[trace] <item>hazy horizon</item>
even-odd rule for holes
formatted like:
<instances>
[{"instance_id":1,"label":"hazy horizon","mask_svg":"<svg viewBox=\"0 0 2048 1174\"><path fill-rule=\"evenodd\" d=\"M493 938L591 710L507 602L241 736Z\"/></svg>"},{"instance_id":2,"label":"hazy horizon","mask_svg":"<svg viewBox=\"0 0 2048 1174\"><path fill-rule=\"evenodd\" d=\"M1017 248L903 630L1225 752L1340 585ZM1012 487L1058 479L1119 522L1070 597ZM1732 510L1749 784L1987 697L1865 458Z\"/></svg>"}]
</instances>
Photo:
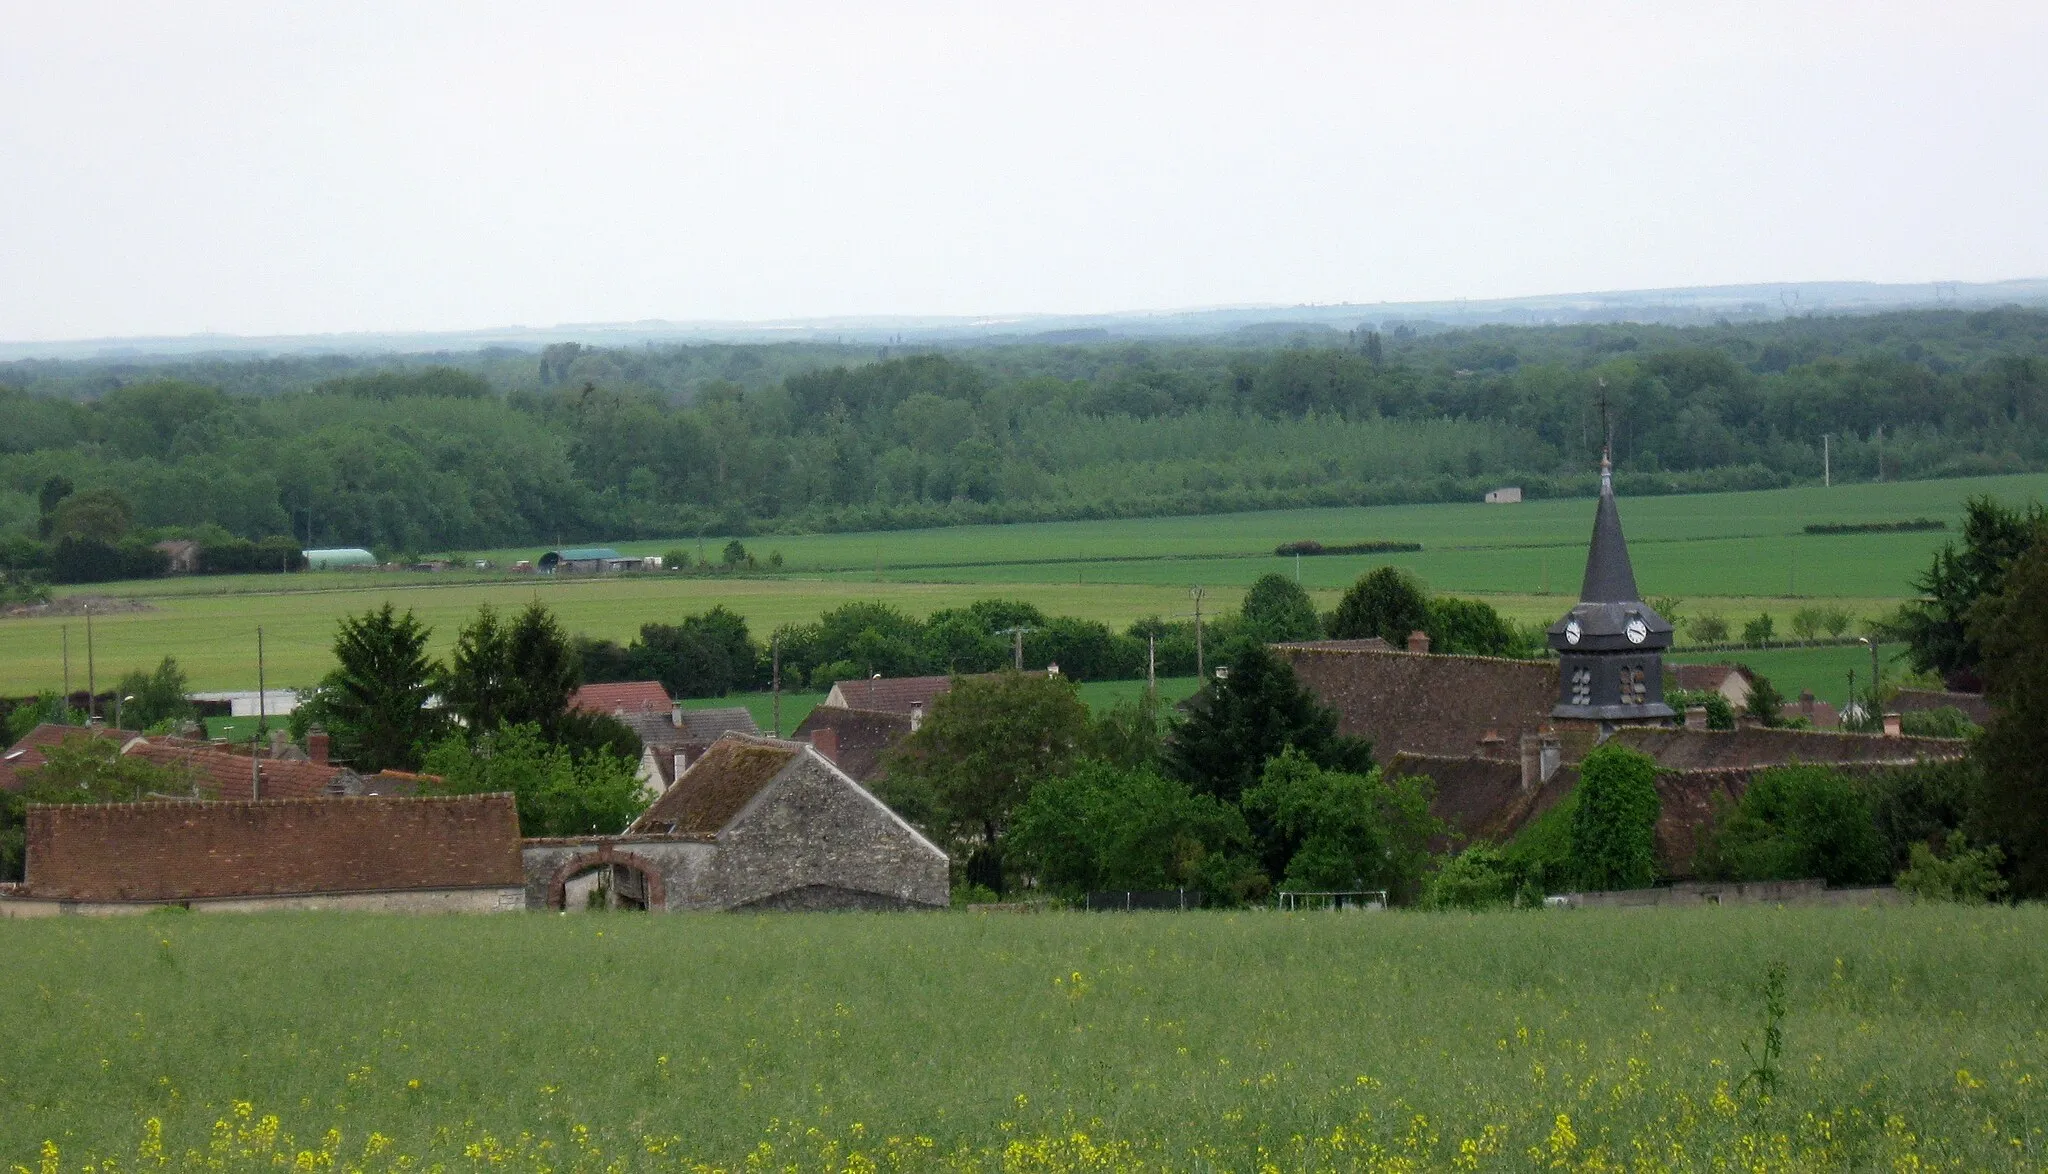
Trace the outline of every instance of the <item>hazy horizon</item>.
<instances>
[{"instance_id":1,"label":"hazy horizon","mask_svg":"<svg viewBox=\"0 0 2048 1174\"><path fill-rule=\"evenodd\" d=\"M1687 12L1601 4L1558 15L1511 6L1039 6L1021 13L881 3L853 9L601 7L560 12L463 5L286 10L251 5L18 7L0 54L0 152L13 172L0 190L0 339L30 341L151 336L406 333L649 321L759 323L846 317L1012 317L1520 297L1782 282L1984 282L2048 274L2048 232L2029 197L2048 181L2048 99L2031 80L2048 12L2005 5L1750 4Z\"/></svg>"}]
</instances>

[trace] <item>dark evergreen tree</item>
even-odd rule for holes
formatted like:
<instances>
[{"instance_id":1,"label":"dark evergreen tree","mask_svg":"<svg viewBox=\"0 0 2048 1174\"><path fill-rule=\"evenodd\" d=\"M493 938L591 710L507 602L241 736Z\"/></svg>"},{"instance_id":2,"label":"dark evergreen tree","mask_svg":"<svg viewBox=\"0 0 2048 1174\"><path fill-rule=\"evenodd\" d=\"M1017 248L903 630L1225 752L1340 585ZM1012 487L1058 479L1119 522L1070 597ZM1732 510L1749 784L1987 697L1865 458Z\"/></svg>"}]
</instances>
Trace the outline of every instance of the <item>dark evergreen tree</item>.
<instances>
[{"instance_id":1,"label":"dark evergreen tree","mask_svg":"<svg viewBox=\"0 0 2048 1174\"><path fill-rule=\"evenodd\" d=\"M1981 600L1970 615L1968 635L1981 650L1985 681L1993 708L1993 719L1977 747L1984 775L1973 821L1979 842L1996 842L2005 849L2010 863L2014 894L2023 897L2048 896L2048 525L2038 529L2032 547L2009 567L2000 591Z\"/></svg>"},{"instance_id":2,"label":"dark evergreen tree","mask_svg":"<svg viewBox=\"0 0 2048 1174\"><path fill-rule=\"evenodd\" d=\"M581 684L579 661L565 632L550 609L535 599L505 631L507 686L500 722L507 725L532 723L552 737L568 707L569 698Z\"/></svg>"},{"instance_id":3,"label":"dark evergreen tree","mask_svg":"<svg viewBox=\"0 0 2048 1174\"><path fill-rule=\"evenodd\" d=\"M379 609L341 620L333 649L339 666L324 679L313 697L294 716L294 725L321 724L333 738L337 756L359 772L416 768L426 747L441 735L446 725L442 715L425 707L441 673L426 651L431 631L409 611L400 617L388 601Z\"/></svg>"},{"instance_id":4,"label":"dark evergreen tree","mask_svg":"<svg viewBox=\"0 0 2048 1174\"><path fill-rule=\"evenodd\" d=\"M2040 504L2025 512L2005 507L1987 495L1967 501L1961 548L1951 541L1938 551L1929 569L1913 581L1922 598L1901 608L1894 625L1909 647L1909 658L1916 670L1940 674L1952 687L1973 690L1983 687L1979 668L1983 650L1968 628L1971 608L1981 599L1997 592L2008 567L2027 549L2034 533L2048 518Z\"/></svg>"},{"instance_id":5,"label":"dark evergreen tree","mask_svg":"<svg viewBox=\"0 0 2048 1174\"><path fill-rule=\"evenodd\" d=\"M1290 666L1260 644L1242 646L1219 680L1210 681L1188 704L1188 717L1173 732L1165 755L1169 773L1189 784L1194 791L1234 804L1262 775L1269 760L1291 745L1319 767L1363 773L1372 768L1371 745L1367 740L1338 734L1338 716L1298 682Z\"/></svg>"}]
</instances>

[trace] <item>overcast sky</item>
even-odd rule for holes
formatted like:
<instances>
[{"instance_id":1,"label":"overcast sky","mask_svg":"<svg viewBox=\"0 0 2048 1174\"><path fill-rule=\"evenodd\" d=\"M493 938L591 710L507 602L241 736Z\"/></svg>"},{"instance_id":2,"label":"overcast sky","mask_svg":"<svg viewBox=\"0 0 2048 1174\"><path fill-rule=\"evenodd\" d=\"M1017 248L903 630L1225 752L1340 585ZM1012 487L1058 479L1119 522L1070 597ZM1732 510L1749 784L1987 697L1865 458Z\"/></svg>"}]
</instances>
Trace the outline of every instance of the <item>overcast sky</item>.
<instances>
[{"instance_id":1,"label":"overcast sky","mask_svg":"<svg viewBox=\"0 0 2048 1174\"><path fill-rule=\"evenodd\" d=\"M479 327L658 318L743 320L846 314L987 314L1466 297L1777 280L1983 280L2048 274L2048 4L1363 4L648 4L97 4L0 1L0 338L17 340L214 331L244 334Z\"/></svg>"}]
</instances>

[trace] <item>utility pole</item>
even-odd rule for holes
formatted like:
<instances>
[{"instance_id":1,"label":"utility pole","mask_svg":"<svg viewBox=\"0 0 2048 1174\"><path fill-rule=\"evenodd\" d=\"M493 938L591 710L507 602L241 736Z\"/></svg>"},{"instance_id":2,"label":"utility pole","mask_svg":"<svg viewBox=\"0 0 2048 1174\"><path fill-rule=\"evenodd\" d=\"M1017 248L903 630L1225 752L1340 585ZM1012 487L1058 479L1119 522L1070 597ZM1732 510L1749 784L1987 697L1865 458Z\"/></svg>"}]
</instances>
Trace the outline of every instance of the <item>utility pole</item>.
<instances>
[{"instance_id":1,"label":"utility pole","mask_svg":"<svg viewBox=\"0 0 2048 1174\"><path fill-rule=\"evenodd\" d=\"M1015 670L1021 673L1024 669L1023 640L1025 634L1038 629L1029 626L1019 625L1000 630L995 634L1004 635L1011 635L1013 639L1013 658Z\"/></svg>"},{"instance_id":2,"label":"utility pole","mask_svg":"<svg viewBox=\"0 0 2048 1174\"><path fill-rule=\"evenodd\" d=\"M1193 602L1193 613L1197 661L1197 682L1205 680L1204 647L1201 608L1201 603L1206 593L1200 585L1190 588L1190 595Z\"/></svg>"},{"instance_id":3,"label":"utility pole","mask_svg":"<svg viewBox=\"0 0 2048 1174\"><path fill-rule=\"evenodd\" d=\"M772 653L772 679L773 711L772 732L774 737L780 738L781 691L780 682L780 665L779 632L773 635L771 643Z\"/></svg>"},{"instance_id":4,"label":"utility pole","mask_svg":"<svg viewBox=\"0 0 2048 1174\"><path fill-rule=\"evenodd\" d=\"M1824 472L1824 488L1831 488L1831 434L1823 433L1824 446L1823 450Z\"/></svg>"},{"instance_id":5,"label":"utility pole","mask_svg":"<svg viewBox=\"0 0 2048 1174\"><path fill-rule=\"evenodd\" d=\"M83 608L86 624L88 663L88 725L96 716L96 681L90 604L84 604Z\"/></svg>"},{"instance_id":6,"label":"utility pole","mask_svg":"<svg viewBox=\"0 0 2048 1174\"><path fill-rule=\"evenodd\" d=\"M260 742L267 733L267 701L263 637L262 626L256 628L259 678L259 721L256 741Z\"/></svg>"},{"instance_id":7,"label":"utility pole","mask_svg":"<svg viewBox=\"0 0 2048 1174\"><path fill-rule=\"evenodd\" d=\"M1156 704L1157 693L1156 676L1156 634L1148 634L1148 657L1147 684L1148 694Z\"/></svg>"}]
</instances>

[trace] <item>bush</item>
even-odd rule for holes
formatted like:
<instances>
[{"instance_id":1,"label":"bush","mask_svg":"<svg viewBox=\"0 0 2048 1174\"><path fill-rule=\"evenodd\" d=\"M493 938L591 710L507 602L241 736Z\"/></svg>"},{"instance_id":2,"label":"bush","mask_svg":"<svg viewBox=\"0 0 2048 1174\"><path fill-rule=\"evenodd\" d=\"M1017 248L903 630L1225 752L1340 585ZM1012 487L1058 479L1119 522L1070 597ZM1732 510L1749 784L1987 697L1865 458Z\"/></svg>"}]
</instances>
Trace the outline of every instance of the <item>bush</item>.
<instances>
[{"instance_id":1,"label":"bush","mask_svg":"<svg viewBox=\"0 0 2048 1174\"><path fill-rule=\"evenodd\" d=\"M1682 715L1690 707L1704 707L1707 712L1708 729L1716 730L1733 730L1736 725L1736 717L1734 709L1725 696L1716 690L1666 690L1665 702Z\"/></svg>"},{"instance_id":2,"label":"bush","mask_svg":"<svg viewBox=\"0 0 2048 1174\"><path fill-rule=\"evenodd\" d=\"M1065 776L1041 781L1016 813L1005 842L1020 864L1035 873L1042 887L1075 898L1091 890L1194 888L1225 904L1243 900L1249 877L1256 870L1249 857L1250 833L1239 811L1148 769L1127 769L1091 761Z\"/></svg>"},{"instance_id":3,"label":"bush","mask_svg":"<svg viewBox=\"0 0 2048 1174\"><path fill-rule=\"evenodd\" d=\"M1422 908L1434 910L1477 910L1510 904L1520 886L1516 870L1500 849L1484 844L1472 846L1455 855L1442 858L1437 871L1426 881L1421 900Z\"/></svg>"},{"instance_id":4,"label":"bush","mask_svg":"<svg viewBox=\"0 0 2048 1174\"><path fill-rule=\"evenodd\" d=\"M1947 839L1945 856L1939 856L1925 843L1912 845L1909 868L1897 877L1898 887L1922 900L1972 904L1982 904L1998 898L2007 887L1998 870L2005 857L1996 845L1971 850L1962 832L1954 832Z\"/></svg>"},{"instance_id":5,"label":"bush","mask_svg":"<svg viewBox=\"0 0 2048 1174\"><path fill-rule=\"evenodd\" d=\"M1649 887L1658 874L1655 832L1662 805L1656 789L1654 759L1612 741L1597 747L1582 761L1570 836L1572 865L1576 881L1592 891Z\"/></svg>"},{"instance_id":6,"label":"bush","mask_svg":"<svg viewBox=\"0 0 2048 1174\"><path fill-rule=\"evenodd\" d=\"M1908 712L1901 715L1901 728L1903 733L1916 736L1951 738L1969 738L1981 733L1983 729L1974 723L1958 707L1944 706L1932 710Z\"/></svg>"},{"instance_id":7,"label":"bush","mask_svg":"<svg viewBox=\"0 0 2048 1174\"><path fill-rule=\"evenodd\" d=\"M1700 852L1699 871L1710 879L1744 881L1819 878L1836 885L1880 883L1891 875L1885 844L1878 831L1869 798L1854 782L1832 769L1797 764L1758 772L1739 802L1723 812Z\"/></svg>"},{"instance_id":8,"label":"bush","mask_svg":"<svg viewBox=\"0 0 2048 1174\"><path fill-rule=\"evenodd\" d=\"M1728 641L1730 630L1729 625L1725 618L1717 614L1709 613L1694 617L1687 622L1687 630L1695 643L1723 643Z\"/></svg>"}]
</instances>

